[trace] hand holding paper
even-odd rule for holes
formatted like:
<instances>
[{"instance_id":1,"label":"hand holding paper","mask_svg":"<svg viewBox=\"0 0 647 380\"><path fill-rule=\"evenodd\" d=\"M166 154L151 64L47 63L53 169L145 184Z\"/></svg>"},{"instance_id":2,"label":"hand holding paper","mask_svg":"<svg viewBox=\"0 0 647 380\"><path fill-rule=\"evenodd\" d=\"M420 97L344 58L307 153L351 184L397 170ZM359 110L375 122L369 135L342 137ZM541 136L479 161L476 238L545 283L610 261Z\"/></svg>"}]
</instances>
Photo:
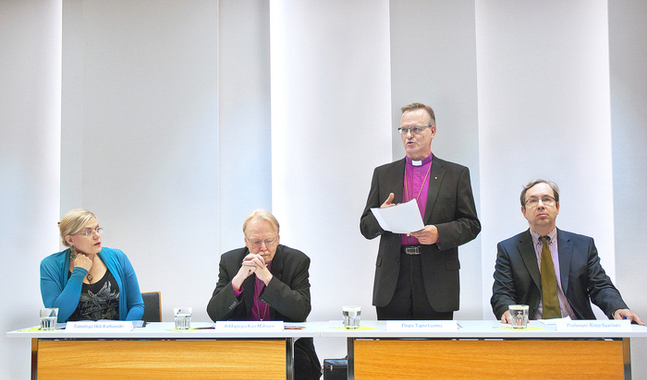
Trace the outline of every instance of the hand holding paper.
<instances>
[{"instance_id":1,"label":"hand holding paper","mask_svg":"<svg viewBox=\"0 0 647 380\"><path fill-rule=\"evenodd\" d=\"M426 225L422 230L411 232L411 236L413 236L418 240L420 244L424 244L429 245L438 242L439 238L439 234L436 225Z\"/></svg>"},{"instance_id":2,"label":"hand holding paper","mask_svg":"<svg viewBox=\"0 0 647 380\"><path fill-rule=\"evenodd\" d=\"M414 199L407 202L389 207L377 208L371 208L371 211L377 220L381 228L390 232L402 234L407 234L412 232L419 231L425 228L422 218L415 199Z\"/></svg>"}]
</instances>

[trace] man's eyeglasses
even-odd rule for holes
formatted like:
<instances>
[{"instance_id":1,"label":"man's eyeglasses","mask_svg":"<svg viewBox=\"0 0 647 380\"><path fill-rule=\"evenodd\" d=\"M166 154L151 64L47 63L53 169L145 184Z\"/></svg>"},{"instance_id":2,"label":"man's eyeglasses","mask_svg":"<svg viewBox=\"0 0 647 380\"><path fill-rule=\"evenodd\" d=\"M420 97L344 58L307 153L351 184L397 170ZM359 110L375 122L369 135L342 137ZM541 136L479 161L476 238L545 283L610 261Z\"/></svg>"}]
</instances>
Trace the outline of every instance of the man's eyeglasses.
<instances>
[{"instance_id":1,"label":"man's eyeglasses","mask_svg":"<svg viewBox=\"0 0 647 380\"><path fill-rule=\"evenodd\" d=\"M530 207L534 207L538 206L540 200L545 206L552 206L556 203L554 198L549 196L544 196L546 197L538 198L531 198L526 201L526 206Z\"/></svg>"},{"instance_id":2,"label":"man's eyeglasses","mask_svg":"<svg viewBox=\"0 0 647 380\"><path fill-rule=\"evenodd\" d=\"M247 239L247 240L250 244L252 247L257 248L261 246L263 243L267 247L274 245L277 242L278 238L277 237L273 238L264 240L251 240Z\"/></svg>"},{"instance_id":3,"label":"man's eyeglasses","mask_svg":"<svg viewBox=\"0 0 647 380\"><path fill-rule=\"evenodd\" d=\"M402 135L406 135L410 132L415 135L422 133L423 130L427 128L429 128L433 125L429 125L425 126L419 127L406 128L408 127L402 128L403 127L397 129Z\"/></svg>"},{"instance_id":4,"label":"man's eyeglasses","mask_svg":"<svg viewBox=\"0 0 647 380\"><path fill-rule=\"evenodd\" d=\"M77 234L78 235L86 236L87 237L93 235L95 232L97 235L101 235L103 232L103 228L97 227L96 229L92 229L86 230Z\"/></svg>"}]
</instances>

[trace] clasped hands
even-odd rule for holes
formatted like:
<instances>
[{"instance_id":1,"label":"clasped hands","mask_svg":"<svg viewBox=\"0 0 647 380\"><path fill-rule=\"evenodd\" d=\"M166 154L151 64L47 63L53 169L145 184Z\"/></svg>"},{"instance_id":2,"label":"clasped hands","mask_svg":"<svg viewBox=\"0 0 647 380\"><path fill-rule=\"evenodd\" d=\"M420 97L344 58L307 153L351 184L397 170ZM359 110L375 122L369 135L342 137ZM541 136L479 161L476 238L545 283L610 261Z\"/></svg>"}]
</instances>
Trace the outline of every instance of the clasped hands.
<instances>
[{"instance_id":1,"label":"clasped hands","mask_svg":"<svg viewBox=\"0 0 647 380\"><path fill-rule=\"evenodd\" d=\"M250 252L244 259L238 272L232 281L232 284L236 290L240 290L243 282L246 278L255 273L257 277L267 285L268 285L273 276L267 267L262 256L262 251L256 254Z\"/></svg>"},{"instance_id":2,"label":"clasped hands","mask_svg":"<svg viewBox=\"0 0 647 380\"><path fill-rule=\"evenodd\" d=\"M439 235L436 226L432 225L426 225L423 229L418 231L412 232L408 235L414 236L421 244L430 245L436 243L439 239ZM397 205L392 202L394 198L394 193L390 193L387 199L379 208L391 207Z\"/></svg>"}]
</instances>

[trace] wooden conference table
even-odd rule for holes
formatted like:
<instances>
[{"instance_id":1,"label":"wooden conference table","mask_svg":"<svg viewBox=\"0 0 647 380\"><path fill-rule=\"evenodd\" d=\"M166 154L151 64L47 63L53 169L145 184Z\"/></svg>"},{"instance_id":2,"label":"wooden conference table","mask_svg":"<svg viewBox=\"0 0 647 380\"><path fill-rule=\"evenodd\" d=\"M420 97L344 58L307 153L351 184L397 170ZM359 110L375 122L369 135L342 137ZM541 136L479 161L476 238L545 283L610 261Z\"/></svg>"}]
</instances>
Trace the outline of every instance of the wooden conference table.
<instances>
[{"instance_id":1,"label":"wooden conference table","mask_svg":"<svg viewBox=\"0 0 647 380\"><path fill-rule=\"evenodd\" d=\"M515 330L497 321L458 321L458 330L445 332L387 332L387 321L361 321L362 329L352 331L337 329L322 331L321 337L347 337L348 380L379 379L510 379L514 378L537 379L631 379L630 338L647 337L647 327L631 325L631 332L578 331L574 332L557 331L556 325L548 325L532 320L527 330Z\"/></svg>"},{"instance_id":2,"label":"wooden conference table","mask_svg":"<svg viewBox=\"0 0 647 380\"><path fill-rule=\"evenodd\" d=\"M33 328L8 332L7 338L28 338L32 340L32 379L79 379L83 378L108 379L293 379L293 346L296 339L304 337L346 338L348 351L348 379L473 379L527 378L532 379L631 379L630 338L647 338L647 327L632 325L630 332L560 332L553 326L532 321L528 330L513 330L497 321L457 321L459 327L455 331L415 332L388 332L385 321L362 321L360 330L345 330L340 321L286 324L300 329L287 328L281 332L218 332L213 329L214 323L192 323L192 327L204 327L184 332L173 331L174 323L151 323L144 327L121 333L74 333L58 330L51 332L40 331Z\"/></svg>"},{"instance_id":3,"label":"wooden conference table","mask_svg":"<svg viewBox=\"0 0 647 380\"><path fill-rule=\"evenodd\" d=\"M136 328L130 332L82 333L67 332L62 329L54 331L40 331L35 328L7 332L7 338L30 338L32 342L32 358L31 379L54 379L221 379L225 380L238 379L294 379L293 364L294 341L298 338L320 336L320 328L302 323L285 324L300 329L285 329L281 332L217 332L213 329L214 323L193 322L191 331L174 331L174 322L150 323L144 328Z\"/></svg>"}]
</instances>

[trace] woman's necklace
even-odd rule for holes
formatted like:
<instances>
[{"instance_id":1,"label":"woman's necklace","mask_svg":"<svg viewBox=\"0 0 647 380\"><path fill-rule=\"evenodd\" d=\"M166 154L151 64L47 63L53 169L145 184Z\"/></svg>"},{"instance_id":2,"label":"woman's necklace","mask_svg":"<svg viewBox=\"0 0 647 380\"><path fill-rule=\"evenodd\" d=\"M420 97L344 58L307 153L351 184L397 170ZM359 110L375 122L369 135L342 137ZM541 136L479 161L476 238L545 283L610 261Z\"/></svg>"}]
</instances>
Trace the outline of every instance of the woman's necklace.
<instances>
[{"instance_id":1,"label":"woman's necklace","mask_svg":"<svg viewBox=\"0 0 647 380\"><path fill-rule=\"evenodd\" d=\"M405 193L406 201L412 200L411 199L411 197L409 193L408 185L407 166L405 165ZM429 176L430 170L432 166L430 162L428 170L423 180L418 194L416 198L417 200L420 199L420 196L423 188L428 176Z\"/></svg>"},{"instance_id":2,"label":"woman's necklace","mask_svg":"<svg viewBox=\"0 0 647 380\"><path fill-rule=\"evenodd\" d=\"M70 250L70 259L73 260L77 257L77 255L75 251L73 245ZM91 283L93 279L93 275L88 272L87 276L86 277L88 281L89 282Z\"/></svg>"}]
</instances>

